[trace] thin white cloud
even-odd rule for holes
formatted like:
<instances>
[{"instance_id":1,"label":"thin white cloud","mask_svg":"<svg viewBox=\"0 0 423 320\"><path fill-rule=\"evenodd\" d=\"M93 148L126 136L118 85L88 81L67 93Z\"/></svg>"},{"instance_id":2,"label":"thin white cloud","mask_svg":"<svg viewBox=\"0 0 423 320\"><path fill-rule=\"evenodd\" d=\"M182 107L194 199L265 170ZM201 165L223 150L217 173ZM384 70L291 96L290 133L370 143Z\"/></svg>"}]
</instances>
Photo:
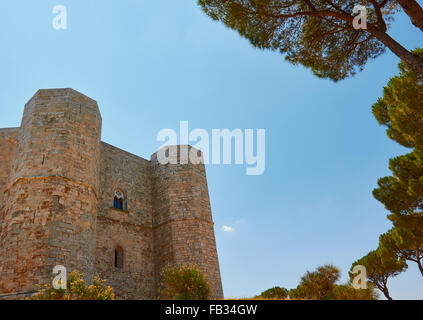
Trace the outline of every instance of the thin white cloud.
<instances>
[{"instance_id":1,"label":"thin white cloud","mask_svg":"<svg viewBox=\"0 0 423 320\"><path fill-rule=\"evenodd\" d=\"M235 230L235 229L229 226L223 225L221 229L222 231L227 232L234 232Z\"/></svg>"}]
</instances>

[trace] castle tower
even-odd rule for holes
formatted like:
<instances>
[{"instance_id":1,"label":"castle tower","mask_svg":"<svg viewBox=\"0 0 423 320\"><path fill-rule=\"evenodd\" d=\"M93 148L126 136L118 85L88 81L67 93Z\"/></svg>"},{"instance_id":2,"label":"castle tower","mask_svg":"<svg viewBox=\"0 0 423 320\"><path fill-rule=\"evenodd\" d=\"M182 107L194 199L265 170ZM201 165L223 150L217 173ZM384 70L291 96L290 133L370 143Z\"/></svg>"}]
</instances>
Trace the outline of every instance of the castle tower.
<instances>
[{"instance_id":1,"label":"castle tower","mask_svg":"<svg viewBox=\"0 0 423 320\"><path fill-rule=\"evenodd\" d=\"M212 218L206 174L204 164L194 164L190 161L184 165L182 159L188 159L187 153L194 152L202 158L201 152L189 146L177 146L165 147L152 155L151 160L153 168L153 205L154 211L153 222L156 280L160 279L160 275L162 268L169 264L195 263L205 272L212 286L212 298L219 299L223 298L223 294L214 231L214 226ZM170 164L161 164L159 154L166 150ZM178 151L169 153L170 148ZM172 157L177 157L176 161L171 161Z\"/></svg>"},{"instance_id":2,"label":"castle tower","mask_svg":"<svg viewBox=\"0 0 423 320\"><path fill-rule=\"evenodd\" d=\"M39 90L26 105L18 137L18 142L4 197L4 209L0 240L0 292L5 293L27 292L36 289L36 284L49 283L54 265L65 265L69 272L76 269L86 274L88 278L92 278L95 242L95 231L98 195L101 127L101 116L95 101L71 89Z\"/></svg>"}]
</instances>

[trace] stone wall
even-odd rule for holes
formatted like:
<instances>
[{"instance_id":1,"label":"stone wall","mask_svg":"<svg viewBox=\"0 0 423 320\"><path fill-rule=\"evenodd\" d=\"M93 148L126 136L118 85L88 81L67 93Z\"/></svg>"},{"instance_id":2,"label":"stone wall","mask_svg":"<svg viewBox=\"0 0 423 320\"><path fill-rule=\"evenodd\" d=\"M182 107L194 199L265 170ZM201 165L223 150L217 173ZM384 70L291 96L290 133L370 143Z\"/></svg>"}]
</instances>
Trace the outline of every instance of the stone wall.
<instances>
[{"instance_id":1,"label":"stone wall","mask_svg":"<svg viewBox=\"0 0 423 320\"><path fill-rule=\"evenodd\" d=\"M0 239L1 254L0 273L0 293L7 293L33 291L40 284L49 283L52 276L52 270L55 265L65 265L69 271L77 269L89 276L93 274L93 265L94 247L93 238L96 207L95 196L92 190L87 186L60 178L48 177L40 178L25 179L12 186L6 193L7 199L5 210L4 226Z\"/></svg>"},{"instance_id":2,"label":"stone wall","mask_svg":"<svg viewBox=\"0 0 423 320\"><path fill-rule=\"evenodd\" d=\"M3 200L3 195L8 179L9 174L12 166L12 162L15 149L17 144L17 140L19 128L8 128L4 129L0 129L0 181L0 200ZM3 203L3 201L0 202Z\"/></svg>"},{"instance_id":3,"label":"stone wall","mask_svg":"<svg viewBox=\"0 0 423 320\"><path fill-rule=\"evenodd\" d=\"M96 263L96 272L113 287L118 298L125 299L155 299L154 287L153 243L152 234L151 170L150 162L141 158L102 142L101 147L100 192L97 226ZM113 208L114 193L117 189L125 195L126 210L118 210ZM117 245L124 249L123 269L114 267L114 252Z\"/></svg>"},{"instance_id":4,"label":"stone wall","mask_svg":"<svg viewBox=\"0 0 423 320\"><path fill-rule=\"evenodd\" d=\"M9 174L12 166L12 162L15 149L16 149L18 132L19 132L19 128L7 128L3 129L0 129L0 236L1 234L2 223L3 217L4 193L7 183ZM1 252L1 246L0 249Z\"/></svg>"}]
</instances>

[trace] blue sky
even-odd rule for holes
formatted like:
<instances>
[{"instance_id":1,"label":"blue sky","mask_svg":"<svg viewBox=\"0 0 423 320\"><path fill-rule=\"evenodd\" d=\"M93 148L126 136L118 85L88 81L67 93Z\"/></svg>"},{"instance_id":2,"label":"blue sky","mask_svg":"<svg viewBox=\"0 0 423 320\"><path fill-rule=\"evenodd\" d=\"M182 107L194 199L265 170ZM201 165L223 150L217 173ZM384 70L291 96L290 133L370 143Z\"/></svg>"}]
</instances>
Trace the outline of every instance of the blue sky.
<instances>
[{"instance_id":1,"label":"blue sky","mask_svg":"<svg viewBox=\"0 0 423 320\"><path fill-rule=\"evenodd\" d=\"M0 127L19 126L25 102L40 88L71 87L97 100L103 117L103 140L147 159L162 143L156 140L157 133L164 128L179 129L179 121L188 119L191 129L249 128L266 129L266 172L260 176L246 176L244 165L208 166L207 171L224 290L227 297L242 297L253 296L272 286L295 287L303 273L325 263L333 263L342 269L345 281L351 263L377 247L379 235L390 228L386 210L371 195L378 178L389 174L388 158L407 151L388 139L371 114L371 106L381 94L383 85L397 72L398 58L389 52L366 65L365 71L350 79L337 83L316 78L306 68L289 65L278 53L256 50L236 33L213 21L203 14L195 1L151 1L129 0L122 1L78 0L16 0L0 2ZM423 278L413 264L408 271L389 282L392 297L398 299L423 299ZM390 33L406 47L412 49L423 43L423 36L408 20L406 16L399 15ZM52 25L54 5L66 5L68 12L68 29L64 31L53 30ZM221 231L223 224L234 228L234 232Z\"/></svg>"}]
</instances>

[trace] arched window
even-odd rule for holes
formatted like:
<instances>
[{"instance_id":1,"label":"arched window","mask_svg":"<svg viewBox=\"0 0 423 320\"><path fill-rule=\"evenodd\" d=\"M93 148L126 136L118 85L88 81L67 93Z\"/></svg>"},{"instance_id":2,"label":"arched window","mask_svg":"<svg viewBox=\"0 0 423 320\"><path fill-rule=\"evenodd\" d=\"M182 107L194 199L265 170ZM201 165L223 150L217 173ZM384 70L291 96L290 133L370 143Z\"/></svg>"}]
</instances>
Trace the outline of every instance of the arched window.
<instances>
[{"instance_id":1,"label":"arched window","mask_svg":"<svg viewBox=\"0 0 423 320\"><path fill-rule=\"evenodd\" d=\"M124 196L122 192L118 191L116 191L114 195L114 208L117 209L121 210L125 210Z\"/></svg>"},{"instance_id":2,"label":"arched window","mask_svg":"<svg viewBox=\"0 0 423 320\"><path fill-rule=\"evenodd\" d=\"M124 252L122 247L118 246L115 248L114 257L114 267L120 269L124 268L123 267L123 256Z\"/></svg>"}]
</instances>

